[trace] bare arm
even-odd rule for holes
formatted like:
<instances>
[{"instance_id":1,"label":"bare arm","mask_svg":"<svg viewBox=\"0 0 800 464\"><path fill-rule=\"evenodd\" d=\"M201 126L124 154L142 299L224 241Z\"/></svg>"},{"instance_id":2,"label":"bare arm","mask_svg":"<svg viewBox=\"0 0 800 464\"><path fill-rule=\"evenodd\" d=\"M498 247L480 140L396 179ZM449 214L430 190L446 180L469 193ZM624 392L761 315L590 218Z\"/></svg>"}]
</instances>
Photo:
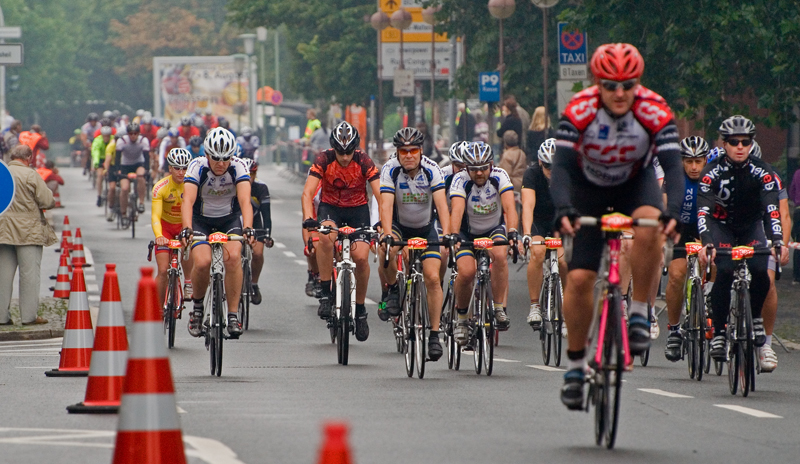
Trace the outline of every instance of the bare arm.
<instances>
[{"instance_id":1,"label":"bare arm","mask_svg":"<svg viewBox=\"0 0 800 464\"><path fill-rule=\"evenodd\" d=\"M390 192L382 192L380 195L380 218L384 235L390 235L392 231L393 212L393 208L395 200L395 194Z\"/></svg>"},{"instance_id":2,"label":"bare arm","mask_svg":"<svg viewBox=\"0 0 800 464\"><path fill-rule=\"evenodd\" d=\"M250 200L251 194L251 186L249 181L241 181L236 184L236 190L237 198L241 211L242 216L243 228L252 228L253 224L253 214L252 205Z\"/></svg>"},{"instance_id":3,"label":"bare arm","mask_svg":"<svg viewBox=\"0 0 800 464\"><path fill-rule=\"evenodd\" d=\"M516 209L514 194L513 190L508 190L501 194L501 200L502 206L506 215L507 219L508 230L514 230L518 227L519 221Z\"/></svg>"},{"instance_id":4,"label":"bare arm","mask_svg":"<svg viewBox=\"0 0 800 464\"><path fill-rule=\"evenodd\" d=\"M534 216L533 212L535 208L536 200L536 193L534 189L523 188L521 191L522 213L522 228L523 235L531 235Z\"/></svg>"},{"instance_id":5,"label":"bare arm","mask_svg":"<svg viewBox=\"0 0 800 464\"><path fill-rule=\"evenodd\" d=\"M196 200L198 189L197 185L184 182L184 192L181 207L182 226L185 228L192 228L193 206Z\"/></svg>"},{"instance_id":6,"label":"bare arm","mask_svg":"<svg viewBox=\"0 0 800 464\"><path fill-rule=\"evenodd\" d=\"M452 196L451 199L450 228L453 233L458 233L461 229L461 224L463 217L465 209L466 201L463 197L457 196Z\"/></svg>"},{"instance_id":7,"label":"bare arm","mask_svg":"<svg viewBox=\"0 0 800 464\"><path fill-rule=\"evenodd\" d=\"M319 184L320 180L319 178L312 176L308 176L304 188L301 198L302 210L304 220L309 219L314 217L314 213L313 198Z\"/></svg>"},{"instance_id":8,"label":"bare arm","mask_svg":"<svg viewBox=\"0 0 800 464\"><path fill-rule=\"evenodd\" d=\"M433 193L433 201L437 211L439 221L442 227L443 231L442 230L443 235L447 235L451 233L451 227L448 209L447 205L445 189L440 189Z\"/></svg>"}]
</instances>

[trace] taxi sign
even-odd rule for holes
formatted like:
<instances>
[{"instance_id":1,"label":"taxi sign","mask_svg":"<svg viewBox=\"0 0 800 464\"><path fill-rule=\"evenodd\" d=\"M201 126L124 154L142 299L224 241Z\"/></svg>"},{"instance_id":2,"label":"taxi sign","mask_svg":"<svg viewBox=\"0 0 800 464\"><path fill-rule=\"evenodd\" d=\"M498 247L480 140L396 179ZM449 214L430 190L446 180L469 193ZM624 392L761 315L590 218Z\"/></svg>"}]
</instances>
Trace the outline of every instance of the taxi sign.
<instances>
[{"instance_id":1,"label":"taxi sign","mask_svg":"<svg viewBox=\"0 0 800 464\"><path fill-rule=\"evenodd\" d=\"M560 65L585 65L588 63L587 54L587 37L585 32L580 30L568 29L565 21L558 23L558 52Z\"/></svg>"},{"instance_id":2,"label":"taxi sign","mask_svg":"<svg viewBox=\"0 0 800 464\"><path fill-rule=\"evenodd\" d=\"M6 211L13 201L15 193L15 182L7 165L0 159L0 216Z\"/></svg>"}]
</instances>

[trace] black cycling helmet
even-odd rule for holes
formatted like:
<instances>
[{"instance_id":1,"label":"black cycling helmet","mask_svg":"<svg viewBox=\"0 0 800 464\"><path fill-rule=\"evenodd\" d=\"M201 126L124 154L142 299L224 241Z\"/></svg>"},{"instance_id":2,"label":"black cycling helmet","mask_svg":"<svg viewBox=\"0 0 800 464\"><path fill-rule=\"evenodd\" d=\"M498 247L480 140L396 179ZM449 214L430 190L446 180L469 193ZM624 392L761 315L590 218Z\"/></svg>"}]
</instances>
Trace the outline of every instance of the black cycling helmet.
<instances>
[{"instance_id":1,"label":"black cycling helmet","mask_svg":"<svg viewBox=\"0 0 800 464\"><path fill-rule=\"evenodd\" d=\"M332 131L330 135L330 141L331 147L339 153L348 154L353 153L360 143L360 138L357 130L351 125L345 121L338 124Z\"/></svg>"},{"instance_id":2,"label":"black cycling helmet","mask_svg":"<svg viewBox=\"0 0 800 464\"><path fill-rule=\"evenodd\" d=\"M685 158L697 158L706 157L710 150L708 143L702 137L696 136L691 136L683 139L680 144L680 148L681 156Z\"/></svg>"},{"instance_id":3,"label":"black cycling helmet","mask_svg":"<svg viewBox=\"0 0 800 464\"><path fill-rule=\"evenodd\" d=\"M745 135L750 137L754 137L756 132L755 126L751 120L741 115L735 115L724 120L718 130L723 139L733 136L740 135Z\"/></svg>"},{"instance_id":4,"label":"black cycling helmet","mask_svg":"<svg viewBox=\"0 0 800 464\"><path fill-rule=\"evenodd\" d=\"M398 148L405 146L415 146L419 147L422 146L424 140L424 136L418 129L411 127L404 127L396 132L393 138L393 145Z\"/></svg>"},{"instance_id":5,"label":"black cycling helmet","mask_svg":"<svg viewBox=\"0 0 800 464\"><path fill-rule=\"evenodd\" d=\"M110 119L108 118L101 118L100 121L101 126L111 126L112 123Z\"/></svg>"},{"instance_id":6,"label":"black cycling helmet","mask_svg":"<svg viewBox=\"0 0 800 464\"><path fill-rule=\"evenodd\" d=\"M88 122L92 122L100 120L99 119L99 115L96 113L92 112L88 114L87 119Z\"/></svg>"},{"instance_id":7,"label":"black cycling helmet","mask_svg":"<svg viewBox=\"0 0 800 464\"><path fill-rule=\"evenodd\" d=\"M189 140L189 142L190 146L197 147L201 146L203 143L203 139L199 136L192 136Z\"/></svg>"},{"instance_id":8,"label":"black cycling helmet","mask_svg":"<svg viewBox=\"0 0 800 464\"><path fill-rule=\"evenodd\" d=\"M138 123L131 123L127 125L126 131L129 135L133 133L140 133L140 128Z\"/></svg>"}]
</instances>

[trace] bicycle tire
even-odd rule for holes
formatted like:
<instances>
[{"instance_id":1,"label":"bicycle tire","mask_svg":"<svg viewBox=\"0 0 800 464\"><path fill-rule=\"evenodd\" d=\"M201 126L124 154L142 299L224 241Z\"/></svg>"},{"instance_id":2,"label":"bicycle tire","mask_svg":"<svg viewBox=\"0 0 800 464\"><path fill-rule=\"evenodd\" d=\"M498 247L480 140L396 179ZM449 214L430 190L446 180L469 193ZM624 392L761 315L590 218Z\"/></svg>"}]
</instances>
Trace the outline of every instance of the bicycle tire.
<instances>
[{"instance_id":1,"label":"bicycle tire","mask_svg":"<svg viewBox=\"0 0 800 464\"><path fill-rule=\"evenodd\" d=\"M553 286L555 290L554 294L555 310L554 312L555 318L553 322L553 336L555 360L554 364L557 367L561 367L563 343L563 330L562 293L562 287L559 273L552 276L553 280Z\"/></svg>"},{"instance_id":2,"label":"bicycle tire","mask_svg":"<svg viewBox=\"0 0 800 464\"><path fill-rule=\"evenodd\" d=\"M128 204L129 212L129 225L131 230L132 238L135 239L135 232L136 214L137 200L136 195L133 194L135 186L131 185L131 189L132 193L129 199L129 206Z\"/></svg>"},{"instance_id":3,"label":"bicycle tire","mask_svg":"<svg viewBox=\"0 0 800 464\"><path fill-rule=\"evenodd\" d=\"M216 376L220 377L222 372L223 362L223 349L225 322L224 293L224 285L222 276L218 275L215 278L215 293L214 300L215 314L217 318L216 324L214 328L216 333L215 339L216 349Z\"/></svg>"},{"instance_id":4,"label":"bicycle tire","mask_svg":"<svg viewBox=\"0 0 800 464\"><path fill-rule=\"evenodd\" d=\"M622 324L621 305L621 296L618 288L613 289L609 303L609 308L616 308L616 310L612 311L609 320L613 322L613 338L606 338L611 343L608 354L609 358L608 361L613 363L613 371L608 369L603 369L606 376L606 385L610 385L613 387L607 389L607 394L611 403L611 397L613 394L613 404L609 404L609 409L608 411L611 415L608 419L605 435L606 447L611 450L614 446L617 434L619 418L622 377L624 369L623 337L621 325Z\"/></svg>"},{"instance_id":5,"label":"bicycle tire","mask_svg":"<svg viewBox=\"0 0 800 464\"><path fill-rule=\"evenodd\" d=\"M696 347L695 366L695 380L701 381L704 373L705 355L705 343L706 321L705 312L703 304L704 299L701 288L695 285L694 289L695 293L694 304L694 309L696 320L695 329L696 327L695 338Z\"/></svg>"},{"instance_id":6,"label":"bicycle tire","mask_svg":"<svg viewBox=\"0 0 800 464\"><path fill-rule=\"evenodd\" d=\"M698 341L696 337L698 322L696 303L697 295L695 283L690 279L687 283L690 287L688 293L688 299L685 303L688 312L684 321L685 331L685 336L683 344L685 348L686 359L690 379L695 379L697 374L696 365L696 358L698 350L697 345Z\"/></svg>"},{"instance_id":7,"label":"bicycle tire","mask_svg":"<svg viewBox=\"0 0 800 464\"><path fill-rule=\"evenodd\" d=\"M542 315L542 320L539 332L539 336L541 344L543 365L550 365L552 335L550 332L550 324L552 320L552 300L551 296L552 290L552 284L549 279L544 282L545 287L542 292L542 297L540 301L544 306L541 311Z\"/></svg>"},{"instance_id":8,"label":"bicycle tire","mask_svg":"<svg viewBox=\"0 0 800 464\"><path fill-rule=\"evenodd\" d=\"M428 310L425 296L424 283L417 280L413 283L414 291L414 336L416 345L415 350L416 373L419 379L424 378L427 352L427 344L425 316Z\"/></svg>"},{"instance_id":9,"label":"bicycle tire","mask_svg":"<svg viewBox=\"0 0 800 464\"><path fill-rule=\"evenodd\" d=\"M480 296L484 289L479 288L477 293L478 295L477 299L474 299L474 304L475 310L473 314L473 329L470 334L473 350L474 367L476 374L480 375L483 367L483 356L484 342L483 338L484 332L481 328L484 318L484 313L488 311L488 308L483 308L483 300ZM482 287L484 283L480 282L476 285Z\"/></svg>"},{"instance_id":10,"label":"bicycle tire","mask_svg":"<svg viewBox=\"0 0 800 464\"><path fill-rule=\"evenodd\" d=\"M175 314L178 308L176 304L177 299L176 290L176 280L178 280L178 276L174 273L170 273L168 281L167 293L165 301L166 302L164 314L165 324L165 329L167 333L168 343L168 348L173 348L174 346L176 322L175 318Z\"/></svg>"},{"instance_id":11,"label":"bicycle tire","mask_svg":"<svg viewBox=\"0 0 800 464\"><path fill-rule=\"evenodd\" d=\"M743 397L747 397L752 388L752 381L754 377L754 355L753 332L752 315L750 305L750 297L748 288L744 287L739 289L740 293L739 300L741 320L739 322L739 329L738 333L742 350L742 360L740 363L740 389Z\"/></svg>"},{"instance_id":12,"label":"bicycle tire","mask_svg":"<svg viewBox=\"0 0 800 464\"><path fill-rule=\"evenodd\" d=\"M728 339L728 356L727 361L729 390L732 395L736 395L738 389L739 371L741 367L740 361L741 361L740 347L737 338L736 330L738 329L738 324L734 324L735 315L733 314L735 310L734 308L730 313L728 319L728 331L727 335Z\"/></svg>"},{"instance_id":13,"label":"bicycle tire","mask_svg":"<svg viewBox=\"0 0 800 464\"><path fill-rule=\"evenodd\" d=\"M249 264L248 266L244 266L243 273L242 290L240 296L239 309L239 313L244 331L249 329L249 320L250 298L252 290L252 278Z\"/></svg>"},{"instance_id":14,"label":"bicycle tire","mask_svg":"<svg viewBox=\"0 0 800 464\"><path fill-rule=\"evenodd\" d=\"M341 365L346 366L349 360L349 341L350 329L353 313L351 306L351 301L350 284L351 276L350 272L344 272L342 276L342 288L338 290L341 291L341 307L339 312L338 331L337 335L341 353Z\"/></svg>"},{"instance_id":15,"label":"bicycle tire","mask_svg":"<svg viewBox=\"0 0 800 464\"><path fill-rule=\"evenodd\" d=\"M398 321L400 322L403 344L403 351L407 376L410 378L414 376L415 350L415 344L410 342L412 321L410 302L408 292L403 292L402 299L402 309Z\"/></svg>"},{"instance_id":16,"label":"bicycle tire","mask_svg":"<svg viewBox=\"0 0 800 464\"><path fill-rule=\"evenodd\" d=\"M495 335L499 332L496 330L494 314L488 311L484 311L483 323L481 325L482 336L484 345L483 348L483 359L484 371L487 376L491 376L493 369L493 359L495 342ZM483 287L484 308L493 307L492 295L489 289L488 281Z\"/></svg>"},{"instance_id":17,"label":"bicycle tire","mask_svg":"<svg viewBox=\"0 0 800 464\"><path fill-rule=\"evenodd\" d=\"M453 369L455 361L456 353L458 350L455 341L453 332L455 327L456 320L454 316L455 310L453 288L453 280L452 277L449 281L443 305L442 316L442 321L441 325L444 329L445 335L445 342L447 350L448 369Z\"/></svg>"}]
</instances>

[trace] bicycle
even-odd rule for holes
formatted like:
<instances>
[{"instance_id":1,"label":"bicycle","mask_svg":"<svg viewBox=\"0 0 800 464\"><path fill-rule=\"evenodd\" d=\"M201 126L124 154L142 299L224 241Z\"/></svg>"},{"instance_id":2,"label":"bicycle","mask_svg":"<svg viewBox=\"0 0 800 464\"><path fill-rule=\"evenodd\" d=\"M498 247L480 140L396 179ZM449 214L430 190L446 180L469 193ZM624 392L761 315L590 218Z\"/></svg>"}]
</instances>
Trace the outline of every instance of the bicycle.
<instances>
[{"instance_id":1,"label":"bicycle","mask_svg":"<svg viewBox=\"0 0 800 464\"><path fill-rule=\"evenodd\" d=\"M477 266L473 294L469 304L468 313L473 315L468 320L468 334L466 343L460 348L466 351L472 349L476 374L480 375L483 369L488 377L492 374L493 368L495 337L497 330L496 322L494 316L494 301L491 285L491 258L489 252L494 246L506 246L512 243L507 240L493 240L489 238L477 238L471 241L460 241L461 246L473 246ZM518 257L518 249L512 245L513 261L516 265ZM454 254L454 249L450 248L450 253Z\"/></svg>"},{"instance_id":2,"label":"bicycle","mask_svg":"<svg viewBox=\"0 0 800 464\"><path fill-rule=\"evenodd\" d=\"M409 271L405 277L401 299L401 314L399 318L399 324L405 341L403 350L407 376L412 378L416 367L417 377L423 379L425 372L425 364L427 360L427 340L430 323L427 300L427 292L423 275L421 257L423 252L430 246L442 246L442 242L430 242L424 238L411 238L406 241L395 241L391 237L387 237L386 253L384 261L384 268L388 268L389 258L392 247L406 247L409 251Z\"/></svg>"},{"instance_id":3,"label":"bicycle","mask_svg":"<svg viewBox=\"0 0 800 464\"><path fill-rule=\"evenodd\" d=\"M139 176L135 173L127 173L127 179L129 180L130 188L128 196L128 204L127 211L123 212L121 210L121 204L122 190L121 188L115 209L117 217L117 229L126 229L130 227L132 236L132 238L135 238L135 224L138 219L138 212L137 208L138 204L138 198L137 179Z\"/></svg>"},{"instance_id":4,"label":"bicycle","mask_svg":"<svg viewBox=\"0 0 800 464\"><path fill-rule=\"evenodd\" d=\"M703 248L702 243L692 242L687 242L684 247L676 247L676 249L686 251L687 273L684 288L683 308L684 319L680 329L683 336L683 342L681 350L682 357L687 359L690 379L701 381L704 372L706 359L706 344L707 318L705 304L705 296L703 292L703 279L701 275L698 260L698 254Z\"/></svg>"},{"instance_id":5,"label":"bicycle","mask_svg":"<svg viewBox=\"0 0 800 464\"><path fill-rule=\"evenodd\" d=\"M739 389L743 397L747 397L750 391L755 391L755 376L758 370L755 349L755 338L750 300L749 284L751 276L745 260L758 255L770 255L774 249L767 247L760 247L738 246L730 249L717 249L717 255L730 255L732 260L737 262L734 274L730 307L727 323L727 361L729 389L732 395L736 395ZM780 280L780 266L777 266L775 279ZM710 276L710 259L705 273ZM776 250L776 255L780 257L780 246Z\"/></svg>"},{"instance_id":6,"label":"bicycle","mask_svg":"<svg viewBox=\"0 0 800 464\"><path fill-rule=\"evenodd\" d=\"M221 376L223 361L223 341L228 338L238 338L225 335L227 309L226 304L226 295L224 287L223 245L229 241L246 242L246 238L239 235L229 235L218 231L207 236L195 232L193 241L208 241L211 247L212 255L210 274L211 278L204 299L203 334L205 338L205 345L210 354L210 361L211 375Z\"/></svg>"},{"instance_id":7,"label":"bicycle","mask_svg":"<svg viewBox=\"0 0 800 464\"><path fill-rule=\"evenodd\" d=\"M447 289L443 301L440 326L445 335L445 343L447 348L448 360L448 369L452 369L459 370L460 366L461 351L458 346L454 337L454 330L458 321L455 306L455 295L454 291L455 283L458 273L453 254L452 255L452 248L448 254L448 267L451 273L447 285Z\"/></svg>"},{"instance_id":8,"label":"bicycle","mask_svg":"<svg viewBox=\"0 0 800 464\"><path fill-rule=\"evenodd\" d=\"M168 348L173 348L174 346L177 319L181 319L182 312L184 308L184 299L182 283L182 269L179 263L179 251L182 247L180 240L173 240L168 241L169 255L168 283L162 309L164 322L164 328L168 341ZM155 242L151 241L148 246L148 261L152 261L153 250L155 246Z\"/></svg>"},{"instance_id":9,"label":"bicycle","mask_svg":"<svg viewBox=\"0 0 800 464\"><path fill-rule=\"evenodd\" d=\"M244 331L249 329L249 319L250 299L252 291L252 271L251 267L252 255L252 247L245 240L241 254L242 278L242 286L238 308L240 320Z\"/></svg>"},{"instance_id":10,"label":"bicycle","mask_svg":"<svg viewBox=\"0 0 800 464\"><path fill-rule=\"evenodd\" d=\"M332 343L334 338L337 345L337 354L338 364L347 365L349 360L349 335L355 331L355 294L356 290L355 273L356 264L350 257L351 244L350 235L362 232L374 235L376 231L371 227L364 227L356 229L345 225L339 228L331 226L320 226L317 231L322 234L327 235L333 232L337 233L337 248L340 248L341 257L334 266L336 285L336 299L331 316L328 320L328 327L331 331Z\"/></svg>"},{"instance_id":11,"label":"bicycle","mask_svg":"<svg viewBox=\"0 0 800 464\"><path fill-rule=\"evenodd\" d=\"M554 350L555 357L554 362L555 366L561 366L562 348L563 316L562 307L563 288L559 271L558 249L562 247L562 240L558 238L546 237L545 240L528 242L525 247L525 252L527 256L530 246L546 246L546 255L543 264L543 283L540 293L539 301L541 302L542 322L540 327L534 331L538 331L542 349L543 364L548 365Z\"/></svg>"},{"instance_id":12,"label":"bicycle","mask_svg":"<svg viewBox=\"0 0 800 464\"><path fill-rule=\"evenodd\" d=\"M622 309L622 300L620 286L619 259L622 233L633 226L648 227L659 227L660 221L653 219L634 219L619 213L614 213L596 217L580 217L577 221L582 226L600 227L605 241L601 263L598 274L602 282L595 292L595 300L591 333L596 333L596 343L594 355L591 359L592 370L586 375L585 382L589 384L589 391L585 400L585 410L589 413L590 405L595 405L595 437L597 445L604 445L609 449L613 448L618 430L620 399L623 370L631 370L632 360L628 344L627 326ZM566 260L570 261L572 253L572 236L563 238Z\"/></svg>"}]
</instances>

